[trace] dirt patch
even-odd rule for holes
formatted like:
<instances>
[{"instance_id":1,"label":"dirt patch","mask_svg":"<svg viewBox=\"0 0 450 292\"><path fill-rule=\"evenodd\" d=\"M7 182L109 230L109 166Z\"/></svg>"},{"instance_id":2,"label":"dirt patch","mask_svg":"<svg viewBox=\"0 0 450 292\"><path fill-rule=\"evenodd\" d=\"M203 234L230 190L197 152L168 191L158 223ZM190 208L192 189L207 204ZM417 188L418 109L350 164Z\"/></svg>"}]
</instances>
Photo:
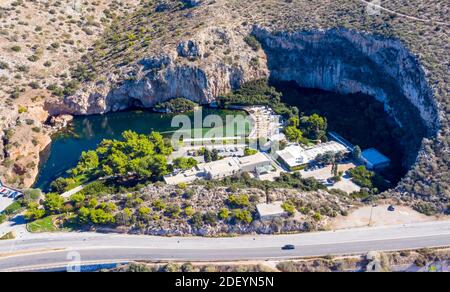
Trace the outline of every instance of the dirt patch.
<instances>
[{"instance_id":1,"label":"dirt patch","mask_svg":"<svg viewBox=\"0 0 450 292\"><path fill-rule=\"evenodd\" d=\"M352 211L346 216L339 216L332 220L330 224L330 229L343 229L367 226L376 226L395 225L413 223L438 220L439 218L435 216L427 216L418 212L407 206L396 206L394 211L389 211L388 209L389 205L383 204L384 205L372 206L367 206L361 207Z\"/></svg>"}]
</instances>

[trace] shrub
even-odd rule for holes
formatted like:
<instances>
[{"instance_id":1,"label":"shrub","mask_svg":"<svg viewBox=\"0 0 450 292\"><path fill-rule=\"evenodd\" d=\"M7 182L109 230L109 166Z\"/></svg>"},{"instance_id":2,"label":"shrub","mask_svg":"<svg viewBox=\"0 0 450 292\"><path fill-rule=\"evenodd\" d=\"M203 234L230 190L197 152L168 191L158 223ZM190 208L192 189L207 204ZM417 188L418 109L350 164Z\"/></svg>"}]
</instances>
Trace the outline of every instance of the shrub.
<instances>
[{"instance_id":1,"label":"shrub","mask_svg":"<svg viewBox=\"0 0 450 292\"><path fill-rule=\"evenodd\" d=\"M14 52L19 52L23 49L19 46L17 45L13 46L12 45L11 50Z\"/></svg>"},{"instance_id":2,"label":"shrub","mask_svg":"<svg viewBox=\"0 0 450 292\"><path fill-rule=\"evenodd\" d=\"M253 218L251 214L248 210L239 209L235 209L234 211L233 209L233 218L236 220L234 221L250 224L253 220Z\"/></svg>"},{"instance_id":3,"label":"shrub","mask_svg":"<svg viewBox=\"0 0 450 292\"><path fill-rule=\"evenodd\" d=\"M261 45L257 39L253 36L251 35L249 35L245 37L244 40L254 51L258 51L261 47Z\"/></svg>"},{"instance_id":4,"label":"shrub","mask_svg":"<svg viewBox=\"0 0 450 292\"><path fill-rule=\"evenodd\" d=\"M187 206L184 210L184 212L187 217L191 217L195 212L194 208L191 206Z\"/></svg>"},{"instance_id":5,"label":"shrub","mask_svg":"<svg viewBox=\"0 0 450 292\"><path fill-rule=\"evenodd\" d=\"M217 220L217 217L215 213L208 211L203 216L203 220L205 223L206 224L211 225L215 225Z\"/></svg>"},{"instance_id":6,"label":"shrub","mask_svg":"<svg viewBox=\"0 0 450 292\"><path fill-rule=\"evenodd\" d=\"M165 211L165 215L171 218L176 219L174 218L179 218L181 213L181 209L180 206L176 205L168 205Z\"/></svg>"},{"instance_id":7,"label":"shrub","mask_svg":"<svg viewBox=\"0 0 450 292\"><path fill-rule=\"evenodd\" d=\"M243 195L230 195L227 202L228 202L228 205L232 208L238 208L247 207L250 205L249 198L247 195L241 194Z\"/></svg>"},{"instance_id":8,"label":"shrub","mask_svg":"<svg viewBox=\"0 0 450 292\"><path fill-rule=\"evenodd\" d=\"M223 220L227 220L229 218L230 214L230 213L229 209L225 208L221 208L219 212L218 217Z\"/></svg>"},{"instance_id":9,"label":"shrub","mask_svg":"<svg viewBox=\"0 0 450 292\"><path fill-rule=\"evenodd\" d=\"M295 207L292 203L287 201L288 202L284 202L281 206L283 209L285 211L291 216L295 214Z\"/></svg>"}]
</instances>

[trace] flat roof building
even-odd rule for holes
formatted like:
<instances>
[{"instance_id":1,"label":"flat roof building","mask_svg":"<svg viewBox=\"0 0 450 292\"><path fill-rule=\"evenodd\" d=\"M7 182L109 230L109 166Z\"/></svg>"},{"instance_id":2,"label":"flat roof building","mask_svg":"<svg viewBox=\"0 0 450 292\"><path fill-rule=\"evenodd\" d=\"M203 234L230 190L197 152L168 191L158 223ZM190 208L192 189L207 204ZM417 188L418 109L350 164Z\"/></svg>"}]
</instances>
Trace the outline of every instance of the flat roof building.
<instances>
[{"instance_id":1,"label":"flat roof building","mask_svg":"<svg viewBox=\"0 0 450 292\"><path fill-rule=\"evenodd\" d=\"M268 203L258 204L256 207L259 216L261 220L271 220L278 217L286 216L288 214L287 213L282 207L283 202L279 201L277 201L272 203L266 204Z\"/></svg>"},{"instance_id":2,"label":"flat roof building","mask_svg":"<svg viewBox=\"0 0 450 292\"><path fill-rule=\"evenodd\" d=\"M361 155L361 159L365 165L367 169L381 169L389 166L390 164L390 159L380 152L374 148L370 148L363 151L362 151Z\"/></svg>"},{"instance_id":3,"label":"flat roof building","mask_svg":"<svg viewBox=\"0 0 450 292\"><path fill-rule=\"evenodd\" d=\"M335 141L330 141L330 142L318 144L313 147L305 149L298 145L293 145L289 146L284 149L276 152L278 156L284 164L290 168L292 168L300 166L305 165L315 160L318 155L327 153L328 152L336 153L341 152L349 152L347 147Z\"/></svg>"},{"instance_id":4,"label":"flat roof building","mask_svg":"<svg viewBox=\"0 0 450 292\"><path fill-rule=\"evenodd\" d=\"M181 183L189 183L194 181L197 179L219 179L243 172L251 172L256 171L258 167L272 166L272 161L267 156L260 152L253 155L242 157L228 157L215 161L200 164L189 170L181 172L175 175L168 175L163 178L167 184L175 185Z\"/></svg>"}]
</instances>

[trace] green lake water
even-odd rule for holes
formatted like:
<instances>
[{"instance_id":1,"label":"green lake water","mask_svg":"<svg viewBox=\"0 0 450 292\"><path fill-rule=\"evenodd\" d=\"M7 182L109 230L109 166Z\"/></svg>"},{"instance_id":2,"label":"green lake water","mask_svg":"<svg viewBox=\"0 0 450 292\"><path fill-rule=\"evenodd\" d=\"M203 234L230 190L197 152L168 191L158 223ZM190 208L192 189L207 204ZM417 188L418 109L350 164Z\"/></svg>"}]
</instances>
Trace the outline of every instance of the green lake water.
<instances>
[{"instance_id":1,"label":"green lake water","mask_svg":"<svg viewBox=\"0 0 450 292\"><path fill-rule=\"evenodd\" d=\"M168 136L179 128L171 127L173 115L156 113L151 111L139 110L129 111L110 113L103 115L79 116L75 117L73 123L73 130L71 134L67 135L56 135L48 149L41 153L41 162L39 175L35 183L34 187L47 191L51 182L58 177L65 175L66 171L76 166L78 159L83 151L95 149L100 142L104 139L121 139L121 134L127 130L132 130L138 133L144 134L148 134L153 131L158 131ZM204 118L209 115L216 115L222 117L228 134L225 116L247 115L243 111L221 110L202 108L202 118ZM194 113L186 114L192 122L192 128L194 128ZM235 135L245 135L245 133L236 132ZM208 131L205 128L203 132Z\"/></svg>"}]
</instances>

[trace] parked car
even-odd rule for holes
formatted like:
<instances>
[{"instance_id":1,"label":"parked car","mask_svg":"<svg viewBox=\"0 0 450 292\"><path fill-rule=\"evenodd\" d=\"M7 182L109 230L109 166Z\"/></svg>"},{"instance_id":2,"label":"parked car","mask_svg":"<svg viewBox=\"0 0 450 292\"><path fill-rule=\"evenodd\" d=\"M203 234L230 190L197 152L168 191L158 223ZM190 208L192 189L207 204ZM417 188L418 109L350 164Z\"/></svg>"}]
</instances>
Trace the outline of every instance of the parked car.
<instances>
[{"instance_id":1,"label":"parked car","mask_svg":"<svg viewBox=\"0 0 450 292\"><path fill-rule=\"evenodd\" d=\"M395 211L395 207L392 205L391 204L388 208L388 211L393 212Z\"/></svg>"},{"instance_id":2,"label":"parked car","mask_svg":"<svg viewBox=\"0 0 450 292\"><path fill-rule=\"evenodd\" d=\"M291 244L286 244L288 245L284 245L282 248L282 250L294 250L295 248L295 246Z\"/></svg>"}]
</instances>

